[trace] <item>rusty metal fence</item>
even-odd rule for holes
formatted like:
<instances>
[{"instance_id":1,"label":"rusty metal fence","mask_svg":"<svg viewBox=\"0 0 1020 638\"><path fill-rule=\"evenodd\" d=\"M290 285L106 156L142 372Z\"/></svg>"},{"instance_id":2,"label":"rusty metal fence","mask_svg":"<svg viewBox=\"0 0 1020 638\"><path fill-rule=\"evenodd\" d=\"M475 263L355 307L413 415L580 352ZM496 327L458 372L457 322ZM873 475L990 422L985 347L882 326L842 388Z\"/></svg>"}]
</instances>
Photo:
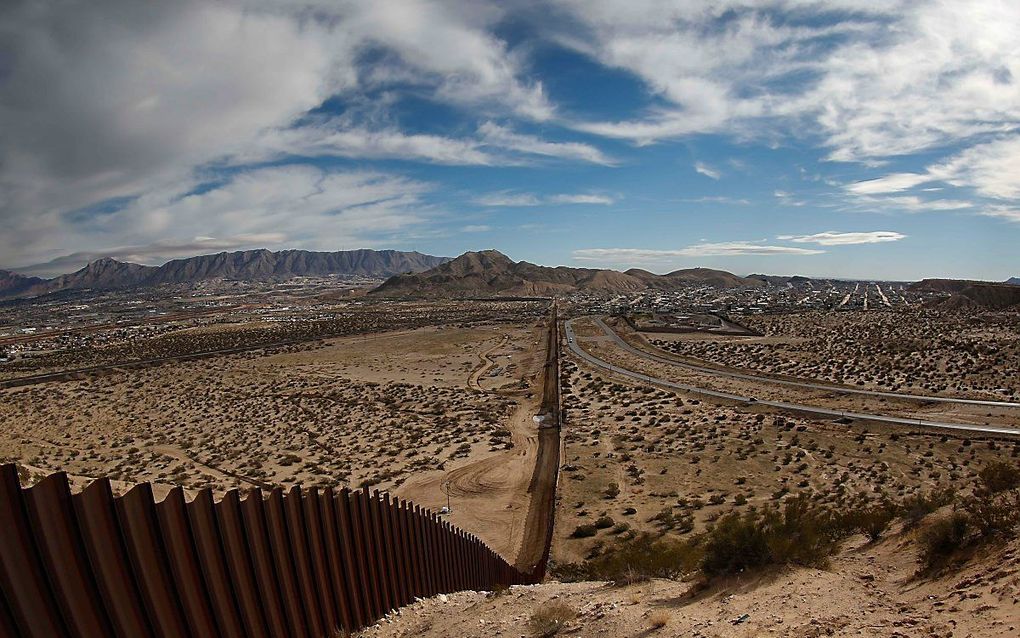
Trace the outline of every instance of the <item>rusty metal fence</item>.
<instances>
[{"instance_id":1,"label":"rusty metal fence","mask_svg":"<svg viewBox=\"0 0 1020 638\"><path fill-rule=\"evenodd\" d=\"M63 472L51 475L30 488L22 488L15 465L3 465L0 476L0 637L63 638L218 638L316 638L343 635L370 625L388 612L422 597L468 589L489 590L494 587L534 582L531 576L513 567L476 538L415 505L374 492L322 489L252 490L243 497L235 489L217 501L207 489L188 502L180 488L173 489L163 501L155 502L149 484L138 485L120 497L114 495L109 481L101 478L74 495Z\"/></svg>"}]
</instances>

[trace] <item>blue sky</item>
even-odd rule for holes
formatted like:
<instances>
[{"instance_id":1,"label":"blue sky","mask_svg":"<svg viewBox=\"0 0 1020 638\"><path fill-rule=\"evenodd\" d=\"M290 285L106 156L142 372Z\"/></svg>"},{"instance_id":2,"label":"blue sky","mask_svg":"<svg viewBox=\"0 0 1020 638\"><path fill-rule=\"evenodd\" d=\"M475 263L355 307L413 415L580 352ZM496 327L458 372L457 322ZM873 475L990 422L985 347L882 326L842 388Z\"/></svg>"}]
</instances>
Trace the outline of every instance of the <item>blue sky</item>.
<instances>
[{"instance_id":1,"label":"blue sky","mask_svg":"<svg viewBox=\"0 0 1020 638\"><path fill-rule=\"evenodd\" d=\"M112 0L69 2L6 2L0 19L0 267L45 275L66 272L102 255L151 264L194 254L259 247L316 249L397 248L450 256L489 247L540 264L666 270L710 265L736 272L897 279L943 276L1000 280L1020 273L1020 4L1001 0L723 0L711 2L641 0L301 2L250 1L146 3Z\"/></svg>"}]
</instances>

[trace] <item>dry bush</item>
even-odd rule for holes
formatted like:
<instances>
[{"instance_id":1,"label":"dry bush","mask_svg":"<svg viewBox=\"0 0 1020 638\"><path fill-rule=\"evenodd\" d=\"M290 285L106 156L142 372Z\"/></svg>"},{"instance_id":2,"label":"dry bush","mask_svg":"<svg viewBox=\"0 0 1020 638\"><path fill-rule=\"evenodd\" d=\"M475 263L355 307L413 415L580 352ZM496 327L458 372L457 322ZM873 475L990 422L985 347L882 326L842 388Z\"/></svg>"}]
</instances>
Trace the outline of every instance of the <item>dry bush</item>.
<instances>
[{"instance_id":1,"label":"dry bush","mask_svg":"<svg viewBox=\"0 0 1020 638\"><path fill-rule=\"evenodd\" d=\"M899 508L901 518L903 518L907 528L912 528L917 526L923 518L950 503L954 500L955 494L950 490L944 489L934 491L928 494L910 496L902 501Z\"/></svg>"},{"instance_id":2,"label":"dry bush","mask_svg":"<svg viewBox=\"0 0 1020 638\"><path fill-rule=\"evenodd\" d=\"M924 567L931 568L939 565L966 544L970 529L969 517L964 512L953 512L937 518L919 532L918 538L920 546L919 560Z\"/></svg>"},{"instance_id":3,"label":"dry bush","mask_svg":"<svg viewBox=\"0 0 1020 638\"><path fill-rule=\"evenodd\" d=\"M653 612L649 616L649 621L653 629L660 629L668 625L671 619L671 614L666 610L658 610Z\"/></svg>"},{"instance_id":4,"label":"dry bush","mask_svg":"<svg viewBox=\"0 0 1020 638\"><path fill-rule=\"evenodd\" d=\"M1001 492L1020 488L1020 466L1002 461L991 461L978 473L981 481L981 491L987 494L996 494Z\"/></svg>"},{"instance_id":5,"label":"dry bush","mask_svg":"<svg viewBox=\"0 0 1020 638\"><path fill-rule=\"evenodd\" d=\"M703 554L697 540L684 540L668 537L656 537L650 534L641 534L631 539L615 543L602 554L592 557L580 564L567 564L556 566L555 575L564 581L598 580L610 581L617 585L623 585L646 581L652 578L676 579L697 571Z\"/></svg>"},{"instance_id":6,"label":"dry bush","mask_svg":"<svg viewBox=\"0 0 1020 638\"><path fill-rule=\"evenodd\" d=\"M528 626L532 635L541 638L547 638L558 634L568 622L577 616L576 610L570 605L564 601L554 600L545 603L532 613Z\"/></svg>"}]
</instances>

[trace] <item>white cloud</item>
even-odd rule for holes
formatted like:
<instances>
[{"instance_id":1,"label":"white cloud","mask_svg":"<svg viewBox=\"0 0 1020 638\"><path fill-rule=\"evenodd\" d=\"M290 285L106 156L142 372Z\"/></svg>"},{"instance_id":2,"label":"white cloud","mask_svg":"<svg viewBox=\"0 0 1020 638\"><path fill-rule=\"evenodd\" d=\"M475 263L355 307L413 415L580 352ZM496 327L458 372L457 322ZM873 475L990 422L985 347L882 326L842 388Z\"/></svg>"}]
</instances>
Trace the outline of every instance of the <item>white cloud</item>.
<instances>
[{"instance_id":1,"label":"white cloud","mask_svg":"<svg viewBox=\"0 0 1020 638\"><path fill-rule=\"evenodd\" d=\"M579 204L602 205L610 205L615 203L615 199L609 196L596 194L557 194L549 197L547 201L557 204Z\"/></svg>"},{"instance_id":2,"label":"white cloud","mask_svg":"<svg viewBox=\"0 0 1020 638\"><path fill-rule=\"evenodd\" d=\"M618 121L576 123L580 130L643 144L687 135L725 131L740 137L806 136L805 130L815 131L836 161L867 161L911 153L1014 128L1020 119L1020 69L1020 4L1006 0L907 0L826 2L810 0L721 0L713 3L631 2L564 0L559 2L578 24L576 32L561 36L561 41L611 67L632 72L666 103L641 118Z\"/></svg>"},{"instance_id":3,"label":"white cloud","mask_svg":"<svg viewBox=\"0 0 1020 638\"><path fill-rule=\"evenodd\" d=\"M497 207L529 207L541 205L542 201L538 196L528 193L513 193L504 191L502 192L492 193L475 198L473 202L482 206Z\"/></svg>"},{"instance_id":4,"label":"white cloud","mask_svg":"<svg viewBox=\"0 0 1020 638\"><path fill-rule=\"evenodd\" d=\"M717 180L721 178L721 172L711 167L701 161L695 163L694 168L696 172L712 179Z\"/></svg>"},{"instance_id":5,"label":"white cloud","mask_svg":"<svg viewBox=\"0 0 1020 638\"><path fill-rule=\"evenodd\" d=\"M959 187L969 187L985 197L1004 200L1020 200L1020 136L1011 136L971 147L943 162L929 167L929 176Z\"/></svg>"},{"instance_id":6,"label":"white cloud","mask_svg":"<svg viewBox=\"0 0 1020 638\"><path fill-rule=\"evenodd\" d=\"M485 206L496 207L532 207L544 205L610 205L616 202L615 198L606 195L589 193L538 195L531 193L519 193L508 191L502 191L483 195L474 199L474 203Z\"/></svg>"},{"instance_id":7,"label":"white cloud","mask_svg":"<svg viewBox=\"0 0 1020 638\"><path fill-rule=\"evenodd\" d=\"M265 130L253 143L250 149L230 158L235 163L261 161L281 156L334 156L369 159L399 159L425 161L440 164L497 166L533 164L537 157L611 165L612 161L594 146L580 143L551 141L535 136L515 133L511 129L488 122L479 127L477 137L454 138L427 134L408 134L393 128L374 129L350 123L347 118L336 118L284 129Z\"/></svg>"},{"instance_id":8,"label":"white cloud","mask_svg":"<svg viewBox=\"0 0 1020 638\"><path fill-rule=\"evenodd\" d=\"M865 196L906 191L933 182L941 182L960 188L970 188L978 195L997 200L1020 200L1020 136L1011 136L972 146L940 162L928 166L924 173L894 173L878 178L849 184L844 187L850 194ZM945 210L974 206L968 202L938 200L926 203L915 196L908 196L887 199L893 202L904 202L907 207L921 208L934 206L938 209ZM923 192L938 192L941 187L919 188Z\"/></svg>"},{"instance_id":9,"label":"white cloud","mask_svg":"<svg viewBox=\"0 0 1020 638\"><path fill-rule=\"evenodd\" d=\"M785 246L769 245L756 242L734 241L735 242L702 243L675 250L662 250L627 248L589 249L573 250L572 255L575 260L608 263L649 263L666 262L681 258L692 257L741 256L810 255L823 254L823 250Z\"/></svg>"},{"instance_id":10,"label":"white cloud","mask_svg":"<svg viewBox=\"0 0 1020 638\"><path fill-rule=\"evenodd\" d=\"M588 144L573 142L551 142L535 136L517 133L507 127L499 125L493 122L486 122L479 127L479 132L483 142L496 147L533 155L540 155L554 158L576 160L611 166L617 163L597 148Z\"/></svg>"},{"instance_id":11,"label":"white cloud","mask_svg":"<svg viewBox=\"0 0 1020 638\"><path fill-rule=\"evenodd\" d=\"M399 242L401 233L424 221L430 208L422 197L433 188L428 184L382 173L325 171L308 166L284 166L264 168L241 173L200 193L184 196L172 191L150 193L131 202L119 210L92 217L62 229L61 244L79 247L78 253L136 255L146 261L213 249L218 245L260 247L296 247L335 250L375 245L382 239ZM38 259L27 258L23 263L50 261L44 252ZM149 237L164 237L160 242L143 244L139 241ZM193 239L197 237L235 238L231 240Z\"/></svg>"},{"instance_id":12,"label":"white cloud","mask_svg":"<svg viewBox=\"0 0 1020 638\"><path fill-rule=\"evenodd\" d=\"M3 261L17 263L68 248L77 231L67 228L66 213L112 199L145 197L158 193L185 194L201 180L202 167L293 150L367 158L399 157L453 164L515 163L521 161L493 151L499 143L400 133L384 111L394 86L412 84L417 96L499 117L513 116L543 122L556 114L539 81L526 80L522 56L492 32L505 13L494 4L452 0L394 0L384 3L312 0L280 3L244 0L137 3L132 0L52 1L0 3L0 37L3 41L0 155L0 216L5 228L0 244ZM290 130L303 115L335 95L368 113L364 127L330 131L325 139L315 139L316 130ZM599 151L586 144L549 142L529 135L514 139L508 128L504 147L521 154L609 163ZM158 214L137 209L140 217Z\"/></svg>"},{"instance_id":13,"label":"white cloud","mask_svg":"<svg viewBox=\"0 0 1020 638\"><path fill-rule=\"evenodd\" d=\"M852 193L864 195L868 195L903 191L931 181L931 177L925 174L913 173L896 173L877 178L853 183L846 186L846 190Z\"/></svg>"},{"instance_id":14,"label":"white cloud","mask_svg":"<svg viewBox=\"0 0 1020 638\"><path fill-rule=\"evenodd\" d=\"M811 235L781 235L776 238L780 240L791 241L795 243L814 243L826 246L845 245L868 244L898 241L904 239L906 235L893 231L845 232L827 231Z\"/></svg>"},{"instance_id":15,"label":"white cloud","mask_svg":"<svg viewBox=\"0 0 1020 638\"><path fill-rule=\"evenodd\" d=\"M1012 222L1020 223L1020 209L1004 208L995 208L993 207L980 211L979 214L984 216L997 218Z\"/></svg>"},{"instance_id":16,"label":"white cloud","mask_svg":"<svg viewBox=\"0 0 1020 638\"><path fill-rule=\"evenodd\" d=\"M325 124L267 131L260 136L250 154L236 156L233 160L246 162L283 155L308 156L335 156L370 159L383 159L392 158L423 161L453 165L493 165L513 163L509 158L500 157L485 149L476 139L460 139L424 134L407 134L394 129L371 130L363 127L341 128Z\"/></svg>"},{"instance_id":17,"label":"white cloud","mask_svg":"<svg viewBox=\"0 0 1020 638\"><path fill-rule=\"evenodd\" d=\"M467 225L462 228L463 232L471 233L486 232L493 230L492 226L486 225Z\"/></svg>"}]
</instances>

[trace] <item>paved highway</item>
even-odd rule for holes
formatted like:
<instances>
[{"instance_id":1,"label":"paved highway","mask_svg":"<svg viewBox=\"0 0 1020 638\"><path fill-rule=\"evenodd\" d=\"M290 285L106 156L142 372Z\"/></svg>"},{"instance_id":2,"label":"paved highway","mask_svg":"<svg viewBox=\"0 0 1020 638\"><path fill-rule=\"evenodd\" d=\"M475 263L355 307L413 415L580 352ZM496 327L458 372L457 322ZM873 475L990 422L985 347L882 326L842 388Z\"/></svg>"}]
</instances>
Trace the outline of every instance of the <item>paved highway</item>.
<instances>
[{"instance_id":1,"label":"paved highway","mask_svg":"<svg viewBox=\"0 0 1020 638\"><path fill-rule=\"evenodd\" d=\"M864 420L903 425L918 426L968 432L1020 436L1020 429L990 426L932 421L918 419L843 411L802 404L765 400L757 400L750 397L677 383L619 367L603 360L585 351L578 346L572 324L574 320L568 320L565 325L569 348L572 353L591 364L617 374L666 388L698 394L709 397L748 404L759 405L828 417L842 417L858 420ZM648 354L635 349L641 357ZM623 342L629 350L630 345ZM602 328L609 330L603 323Z\"/></svg>"},{"instance_id":2,"label":"paved highway","mask_svg":"<svg viewBox=\"0 0 1020 638\"><path fill-rule=\"evenodd\" d=\"M926 402L931 402L976 405L1006 408L1020 408L1020 403L990 400L969 399L900 393L877 391L805 381L786 380L746 373L731 372L687 363L636 348L624 340L613 330L603 322L601 318L589 317L595 321L619 346L641 357L702 373L765 383L821 390L834 393L853 394Z\"/></svg>"}]
</instances>

